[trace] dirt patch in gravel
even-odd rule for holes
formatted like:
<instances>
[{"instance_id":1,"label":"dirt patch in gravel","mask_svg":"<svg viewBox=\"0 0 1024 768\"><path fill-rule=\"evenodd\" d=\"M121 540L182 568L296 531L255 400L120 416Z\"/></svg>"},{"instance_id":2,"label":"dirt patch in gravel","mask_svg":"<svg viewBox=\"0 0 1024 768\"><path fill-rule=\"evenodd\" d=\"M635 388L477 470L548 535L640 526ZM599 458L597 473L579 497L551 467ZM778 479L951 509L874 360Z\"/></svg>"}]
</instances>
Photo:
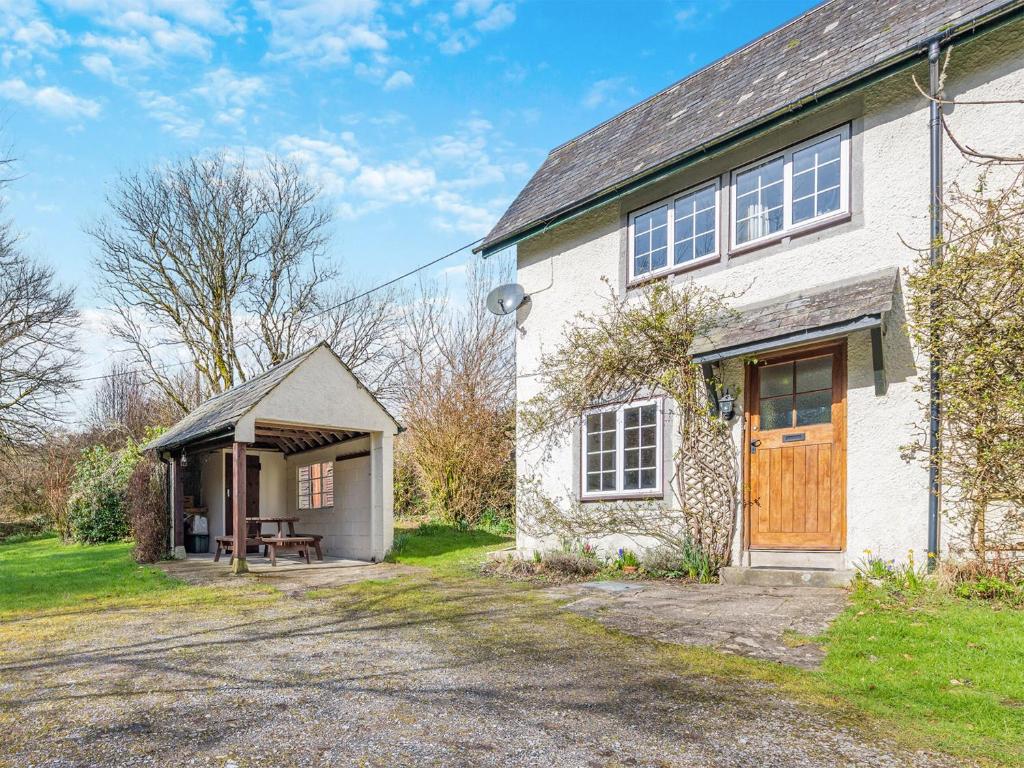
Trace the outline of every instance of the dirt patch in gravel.
<instances>
[{"instance_id":1,"label":"dirt patch in gravel","mask_svg":"<svg viewBox=\"0 0 1024 768\"><path fill-rule=\"evenodd\" d=\"M826 701L797 703L768 681L711 674L694 658L654 641L627 637L570 613L534 588L485 580L443 581L418 575L319 590L317 599L260 595L225 588L223 602L177 598L175 605L27 619L0 627L0 765L21 766L430 766L720 766L954 765L954 761L886 746Z\"/></svg>"}]
</instances>

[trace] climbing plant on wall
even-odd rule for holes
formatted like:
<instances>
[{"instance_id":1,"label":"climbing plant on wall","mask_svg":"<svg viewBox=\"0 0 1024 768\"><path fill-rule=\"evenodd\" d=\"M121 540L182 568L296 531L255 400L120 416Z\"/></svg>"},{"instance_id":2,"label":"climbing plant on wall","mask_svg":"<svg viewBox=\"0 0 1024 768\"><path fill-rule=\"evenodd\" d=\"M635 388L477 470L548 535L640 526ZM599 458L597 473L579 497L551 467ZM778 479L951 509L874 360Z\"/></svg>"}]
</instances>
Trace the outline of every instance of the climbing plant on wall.
<instances>
[{"instance_id":1,"label":"climbing plant on wall","mask_svg":"<svg viewBox=\"0 0 1024 768\"><path fill-rule=\"evenodd\" d=\"M554 448L570 440L585 410L604 404L626 403L645 397L663 395L675 434L669 492L664 498L621 502L581 503L571 491L555 496L543 490L540 480L528 472L520 484L518 500L520 525L536 534L577 541L613 534L647 538L679 553L695 544L717 568L728 563L738 500L738 465L728 425L713 413L701 372L688 353L694 339L714 326L726 313L725 296L690 282L670 286L661 281L620 299L611 288L602 311L580 314L567 326L558 348L542 356L539 370L540 392L520 410L520 436L527 445L539 446L538 461L544 461Z\"/></svg>"},{"instance_id":2,"label":"climbing plant on wall","mask_svg":"<svg viewBox=\"0 0 1024 768\"><path fill-rule=\"evenodd\" d=\"M1024 549L1024 171L1003 188L990 190L988 172L971 191L954 186L946 194L943 216L946 227L941 259L933 265L924 249L908 275L908 313L912 336L925 355L934 355L940 365L941 445L936 459L941 470L943 512L964 535L964 548L983 558L995 552ZM926 434L910 449L926 454Z\"/></svg>"}]
</instances>

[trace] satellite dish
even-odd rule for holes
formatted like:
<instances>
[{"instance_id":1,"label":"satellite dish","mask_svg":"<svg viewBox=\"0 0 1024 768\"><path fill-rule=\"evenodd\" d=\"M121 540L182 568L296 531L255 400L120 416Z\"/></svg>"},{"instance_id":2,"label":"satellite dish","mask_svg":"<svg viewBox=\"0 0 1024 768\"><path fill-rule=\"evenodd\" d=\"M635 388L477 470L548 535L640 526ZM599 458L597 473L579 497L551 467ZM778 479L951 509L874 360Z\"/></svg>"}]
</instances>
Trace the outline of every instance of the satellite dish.
<instances>
[{"instance_id":1,"label":"satellite dish","mask_svg":"<svg viewBox=\"0 0 1024 768\"><path fill-rule=\"evenodd\" d=\"M518 284L503 284L490 291L486 299L486 306L494 315L507 315L517 310L528 298L523 287Z\"/></svg>"}]
</instances>

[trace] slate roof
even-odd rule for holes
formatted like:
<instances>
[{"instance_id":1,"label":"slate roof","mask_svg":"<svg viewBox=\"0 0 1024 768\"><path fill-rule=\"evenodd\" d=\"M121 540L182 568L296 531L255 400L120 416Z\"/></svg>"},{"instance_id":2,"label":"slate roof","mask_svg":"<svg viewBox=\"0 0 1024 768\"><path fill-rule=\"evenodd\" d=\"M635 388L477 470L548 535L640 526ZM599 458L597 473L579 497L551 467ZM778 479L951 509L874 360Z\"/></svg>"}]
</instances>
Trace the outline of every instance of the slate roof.
<instances>
[{"instance_id":1,"label":"slate roof","mask_svg":"<svg viewBox=\"0 0 1024 768\"><path fill-rule=\"evenodd\" d=\"M727 358L749 353L752 346L757 345L764 349L797 343L811 332L820 332L817 338L850 330L854 326L864 328L881 325L884 315L891 311L898 282L898 269L887 268L879 271L774 298L770 300L736 308L735 313L702 338L695 340L690 351L698 362Z\"/></svg>"},{"instance_id":2,"label":"slate roof","mask_svg":"<svg viewBox=\"0 0 1024 768\"><path fill-rule=\"evenodd\" d=\"M280 363L267 371L205 401L162 435L145 446L145 450L161 449L165 450L177 448L210 436L232 430L239 419L268 394L315 351L326 344L321 343Z\"/></svg>"},{"instance_id":3,"label":"slate roof","mask_svg":"<svg viewBox=\"0 0 1024 768\"><path fill-rule=\"evenodd\" d=\"M920 55L938 34L949 40L969 30L983 20L1021 9L1023 0L830 0L552 151L477 250L492 251L525 232L575 210L582 209L625 187L779 116L793 111L880 69Z\"/></svg>"}]
</instances>

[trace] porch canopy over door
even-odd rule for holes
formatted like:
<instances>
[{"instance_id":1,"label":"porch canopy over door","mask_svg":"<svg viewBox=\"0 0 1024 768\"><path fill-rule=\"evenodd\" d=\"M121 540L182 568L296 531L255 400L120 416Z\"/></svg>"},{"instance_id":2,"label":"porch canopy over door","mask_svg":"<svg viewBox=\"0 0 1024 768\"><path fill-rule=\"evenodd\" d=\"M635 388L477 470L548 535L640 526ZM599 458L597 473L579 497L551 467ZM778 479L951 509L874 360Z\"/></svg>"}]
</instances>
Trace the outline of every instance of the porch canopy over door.
<instances>
[{"instance_id":1,"label":"porch canopy over door","mask_svg":"<svg viewBox=\"0 0 1024 768\"><path fill-rule=\"evenodd\" d=\"M144 449L156 451L169 467L171 495L170 506L174 549L183 546L183 495L181 478L183 459L195 453L230 448L233 467L247 467L246 450L277 451L288 457L298 453L370 438L372 507L371 524L372 552L381 557L390 545L386 531L392 515L392 440L401 428L395 419L324 342L206 401ZM233 532L247 531L247 472L235 472L232 476L230 513ZM237 572L246 571L245 546L236 547L231 567Z\"/></svg>"},{"instance_id":2,"label":"porch canopy over door","mask_svg":"<svg viewBox=\"0 0 1024 768\"><path fill-rule=\"evenodd\" d=\"M766 301L739 307L709 332L695 339L690 351L695 362L701 364L714 402L717 408L717 393L712 386L712 366L728 359L763 356L768 353L841 338L860 330L870 330L876 393L883 394L886 388L882 338L898 285L898 271L893 267L876 272L820 286L813 289L780 296Z\"/></svg>"},{"instance_id":3,"label":"porch canopy over door","mask_svg":"<svg viewBox=\"0 0 1024 768\"><path fill-rule=\"evenodd\" d=\"M857 331L870 331L876 394L885 393L886 383L882 336L898 285L895 268L738 308L705 336L696 340L690 352L702 367L712 402L717 409L718 395L713 366L731 358L755 358L744 370L747 410L745 418L743 454L746 545L749 549L814 550L841 550L845 540L846 412L846 337Z\"/></svg>"}]
</instances>

